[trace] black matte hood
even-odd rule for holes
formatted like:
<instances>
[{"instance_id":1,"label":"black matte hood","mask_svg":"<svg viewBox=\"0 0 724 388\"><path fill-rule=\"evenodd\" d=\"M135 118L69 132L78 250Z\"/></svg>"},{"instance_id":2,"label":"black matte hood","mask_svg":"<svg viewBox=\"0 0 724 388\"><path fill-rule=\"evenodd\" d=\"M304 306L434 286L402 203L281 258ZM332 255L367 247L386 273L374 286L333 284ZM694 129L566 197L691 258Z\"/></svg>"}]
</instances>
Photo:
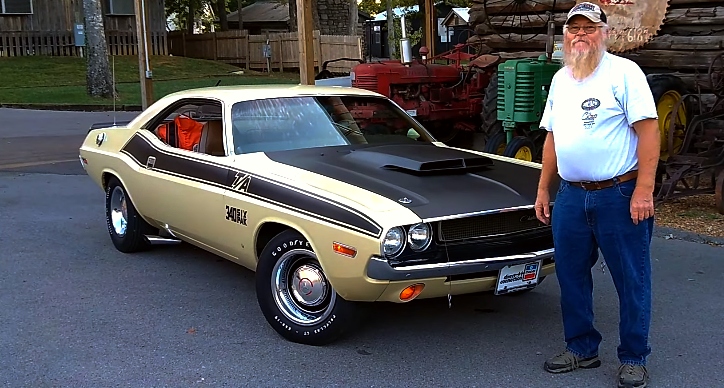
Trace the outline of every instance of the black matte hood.
<instances>
[{"instance_id":1,"label":"black matte hood","mask_svg":"<svg viewBox=\"0 0 724 388\"><path fill-rule=\"evenodd\" d=\"M408 208L423 219L480 211L519 206L532 205L535 200L540 170L526 166L498 161L469 152L426 144L386 144L382 145L362 145L270 152L266 155L274 161L296 167L365 189L395 201Z\"/></svg>"}]
</instances>

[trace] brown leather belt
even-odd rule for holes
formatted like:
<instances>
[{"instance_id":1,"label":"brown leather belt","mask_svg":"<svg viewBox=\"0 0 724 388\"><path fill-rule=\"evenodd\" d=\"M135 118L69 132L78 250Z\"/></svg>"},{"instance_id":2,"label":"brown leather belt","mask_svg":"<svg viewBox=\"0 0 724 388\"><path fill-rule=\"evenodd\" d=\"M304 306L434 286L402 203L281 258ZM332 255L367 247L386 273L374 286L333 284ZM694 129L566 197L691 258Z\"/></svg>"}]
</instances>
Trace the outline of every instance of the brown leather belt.
<instances>
[{"instance_id":1,"label":"brown leather belt","mask_svg":"<svg viewBox=\"0 0 724 388\"><path fill-rule=\"evenodd\" d=\"M637 178L638 172L637 170L633 170L626 173L616 177L607 180L601 181L590 181L574 182L570 182L572 185L580 187L586 190L596 190L608 188L614 186L615 182L621 183Z\"/></svg>"}]
</instances>

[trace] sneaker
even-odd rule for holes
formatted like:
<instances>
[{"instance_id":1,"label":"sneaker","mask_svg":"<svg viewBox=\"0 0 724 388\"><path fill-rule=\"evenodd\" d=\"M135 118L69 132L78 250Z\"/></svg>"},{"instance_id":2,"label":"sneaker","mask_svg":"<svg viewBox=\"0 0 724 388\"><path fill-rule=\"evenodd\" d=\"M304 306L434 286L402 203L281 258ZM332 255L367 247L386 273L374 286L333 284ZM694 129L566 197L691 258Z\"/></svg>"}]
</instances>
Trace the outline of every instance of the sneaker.
<instances>
[{"instance_id":1,"label":"sneaker","mask_svg":"<svg viewBox=\"0 0 724 388\"><path fill-rule=\"evenodd\" d=\"M646 367L641 365L623 364L618 368L617 380L619 388L643 388L648 386L649 375Z\"/></svg>"},{"instance_id":2,"label":"sneaker","mask_svg":"<svg viewBox=\"0 0 724 388\"><path fill-rule=\"evenodd\" d=\"M564 352L551 358L545 362L544 367L545 370L552 373L560 373L569 372L579 368L587 369L600 367L601 363L597 355L589 358L579 358L568 350L565 350Z\"/></svg>"}]
</instances>

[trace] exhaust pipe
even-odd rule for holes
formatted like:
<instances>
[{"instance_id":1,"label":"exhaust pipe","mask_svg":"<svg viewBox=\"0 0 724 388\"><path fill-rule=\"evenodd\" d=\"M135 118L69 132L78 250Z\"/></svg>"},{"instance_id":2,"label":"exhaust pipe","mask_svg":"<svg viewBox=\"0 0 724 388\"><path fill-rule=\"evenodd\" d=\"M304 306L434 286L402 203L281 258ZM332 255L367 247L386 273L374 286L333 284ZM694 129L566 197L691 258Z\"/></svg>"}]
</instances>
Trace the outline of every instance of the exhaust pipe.
<instances>
[{"instance_id":1,"label":"exhaust pipe","mask_svg":"<svg viewBox=\"0 0 724 388\"><path fill-rule=\"evenodd\" d=\"M403 14L401 17L401 29L402 37L400 40L400 44L401 62L406 65L412 64L412 50L411 43L406 36L406 32L405 17Z\"/></svg>"},{"instance_id":2,"label":"exhaust pipe","mask_svg":"<svg viewBox=\"0 0 724 388\"><path fill-rule=\"evenodd\" d=\"M547 61L549 64L552 60L555 47L555 23L551 19L549 12L549 20L547 26L546 54Z\"/></svg>"}]
</instances>

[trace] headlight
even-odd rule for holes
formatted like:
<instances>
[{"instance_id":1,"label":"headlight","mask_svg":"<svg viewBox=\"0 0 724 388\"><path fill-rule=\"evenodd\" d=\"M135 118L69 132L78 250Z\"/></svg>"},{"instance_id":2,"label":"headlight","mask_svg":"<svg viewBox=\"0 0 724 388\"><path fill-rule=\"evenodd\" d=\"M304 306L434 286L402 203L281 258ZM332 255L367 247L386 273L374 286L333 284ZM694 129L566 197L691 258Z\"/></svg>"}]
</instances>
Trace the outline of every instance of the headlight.
<instances>
[{"instance_id":1,"label":"headlight","mask_svg":"<svg viewBox=\"0 0 724 388\"><path fill-rule=\"evenodd\" d=\"M387 256L393 256L400 252L404 245L404 230L399 227L394 227L389 230L385 236L383 243L383 253Z\"/></svg>"},{"instance_id":2,"label":"headlight","mask_svg":"<svg viewBox=\"0 0 724 388\"><path fill-rule=\"evenodd\" d=\"M408 242L413 250L418 251L425 249L431 241L431 230L429 224L419 223L410 227L408 235Z\"/></svg>"}]
</instances>

